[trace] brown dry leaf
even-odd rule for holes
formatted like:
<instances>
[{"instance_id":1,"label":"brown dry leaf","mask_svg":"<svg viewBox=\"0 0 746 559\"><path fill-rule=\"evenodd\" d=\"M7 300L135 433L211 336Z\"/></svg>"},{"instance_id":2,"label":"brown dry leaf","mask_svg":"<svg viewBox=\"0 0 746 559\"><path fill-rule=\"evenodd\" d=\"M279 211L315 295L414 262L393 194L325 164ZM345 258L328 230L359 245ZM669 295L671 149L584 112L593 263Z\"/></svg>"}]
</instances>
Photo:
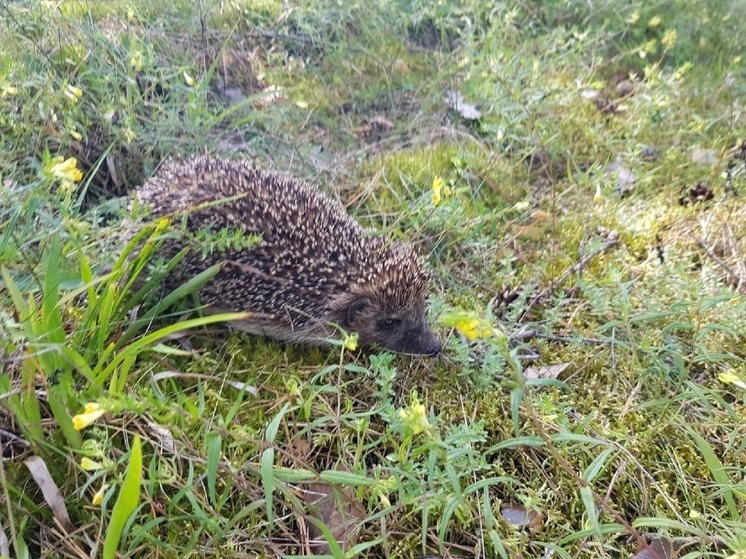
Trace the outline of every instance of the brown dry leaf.
<instances>
[{"instance_id":1,"label":"brown dry leaf","mask_svg":"<svg viewBox=\"0 0 746 559\"><path fill-rule=\"evenodd\" d=\"M636 554L630 559L676 559L678 556L678 546L666 539L660 538L655 538L649 543L641 544Z\"/></svg>"},{"instance_id":2,"label":"brown dry leaf","mask_svg":"<svg viewBox=\"0 0 746 559\"><path fill-rule=\"evenodd\" d=\"M555 379L573 363L569 362L566 362L564 363L535 367L528 367L524 372L524 376L527 380L540 378L545 379Z\"/></svg>"},{"instance_id":3,"label":"brown dry leaf","mask_svg":"<svg viewBox=\"0 0 746 559\"><path fill-rule=\"evenodd\" d=\"M525 507L520 505L504 505L501 509L501 513L505 521L512 526L520 529L527 528L532 531L538 531L542 529L543 525L543 516L540 512L533 510L529 510Z\"/></svg>"},{"instance_id":4,"label":"brown dry leaf","mask_svg":"<svg viewBox=\"0 0 746 559\"><path fill-rule=\"evenodd\" d=\"M366 509L351 490L336 488L324 482L312 482L304 485L305 489L302 494L302 498L309 506L309 514L326 525L340 545L343 551L347 551L357 544L358 538L358 530L360 523L366 516ZM320 529L314 523L309 523L309 537L316 542L312 549L314 554L329 554L331 551Z\"/></svg>"},{"instance_id":5,"label":"brown dry leaf","mask_svg":"<svg viewBox=\"0 0 746 559\"><path fill-rule=\"evenodd\" d=\"M68 532L73 531L74 527L71 521L61 492L52 477L43 459L38 456L32 456L27 459L24 462L36 483L41 490L45 501L50 508L55 518L64 529Z\"/></svg>"},{"instance_id":6,"label":"brown dry leaf","mask_svg":"<svg viewBox=\"0 0 746 559\"><path fill-rule=\"evenodd\" d=\"M163 427L152 421L147 421L147 425L155 439L159 442L161 447L166 451L170 453L175 453L177 448L175 439L171 431L167 428Z\"/></svg>"}]
</instances>

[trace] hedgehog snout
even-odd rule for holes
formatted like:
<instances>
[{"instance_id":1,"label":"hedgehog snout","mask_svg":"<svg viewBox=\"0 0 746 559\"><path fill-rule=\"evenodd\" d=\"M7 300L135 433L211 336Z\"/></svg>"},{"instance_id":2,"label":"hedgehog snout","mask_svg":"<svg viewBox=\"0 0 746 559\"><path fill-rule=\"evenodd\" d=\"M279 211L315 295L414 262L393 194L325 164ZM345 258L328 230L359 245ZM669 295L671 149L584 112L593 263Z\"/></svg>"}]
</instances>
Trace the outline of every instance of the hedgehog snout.
<instances>
[{"instance_id":1,"label":"hedgehog snout","mask_svg":"<svg viewBox=\"0 0 746 559\"><path fill-rule=\"evenodd\" d=\"M407 353L434 357L441 353L442 345L430 330L426 326L419 330L409 331L405 332L396 345L401 346L396 350L403 353Z\"/></svg>"}]
</instances>

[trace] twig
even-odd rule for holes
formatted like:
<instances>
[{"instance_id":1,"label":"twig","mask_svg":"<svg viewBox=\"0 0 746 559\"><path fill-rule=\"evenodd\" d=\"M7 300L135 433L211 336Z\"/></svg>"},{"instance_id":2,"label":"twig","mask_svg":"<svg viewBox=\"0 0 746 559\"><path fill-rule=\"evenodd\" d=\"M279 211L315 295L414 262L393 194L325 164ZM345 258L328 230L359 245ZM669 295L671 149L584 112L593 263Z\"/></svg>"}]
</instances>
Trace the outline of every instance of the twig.
<instances>
[{"instance_id":1,"label":"twig","mask_svg":"<svg viewBox=\"0 0 746 559\"><path fill-rule=\"evenodd\" d=\"M600 254L607 252L619 244L619 240L617 235L612 235L605 244L595 251L581 258L579 262L570 268L559 278L553 282L534 297L531 300L519 318L520 322L527 314L539 300L547 295L568 279L572 275L580 271L593 259Z\"/></svg>"},{"instance_id":2,"label":"twig","mask_svg":"<svg viewBox=\"0 0 746 559\"><path fill-rule=\"evenodd\" d=\"M698 244L703 250L710 259L711 259L727 273L737 284L740 287L742 283L742 280L736 272L716 255L713 252L705 243L702 239L697 237L696 240Z\"/></svg>"}]
</instances>

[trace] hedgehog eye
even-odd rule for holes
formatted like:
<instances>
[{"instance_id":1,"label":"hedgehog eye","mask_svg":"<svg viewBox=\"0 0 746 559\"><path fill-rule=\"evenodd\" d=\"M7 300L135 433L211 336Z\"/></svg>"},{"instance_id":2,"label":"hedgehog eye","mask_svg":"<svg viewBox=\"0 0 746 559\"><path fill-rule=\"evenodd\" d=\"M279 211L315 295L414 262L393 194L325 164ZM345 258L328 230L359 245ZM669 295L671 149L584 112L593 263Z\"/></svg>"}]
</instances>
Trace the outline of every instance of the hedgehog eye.
<instances>
[{"instance_id":1,"label":"hedgehog eye","mask_svg":"<svg viewBox=\"0 0 746 559\"><path fill-rule=\"evenodd\" d=\"M388 317L390 318L385 318L379 321L377 325L380 330L391 330L397 327L402 323L401 319L394 318Z\"/></svg>"}]
</instances>

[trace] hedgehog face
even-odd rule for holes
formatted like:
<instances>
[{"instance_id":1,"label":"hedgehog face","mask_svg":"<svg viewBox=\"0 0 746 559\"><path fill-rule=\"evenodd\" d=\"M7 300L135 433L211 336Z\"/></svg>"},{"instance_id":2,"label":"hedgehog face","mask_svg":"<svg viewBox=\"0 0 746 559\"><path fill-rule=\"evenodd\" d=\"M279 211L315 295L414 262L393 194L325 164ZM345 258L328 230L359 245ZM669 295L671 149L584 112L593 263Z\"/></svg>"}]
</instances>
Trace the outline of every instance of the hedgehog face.
<instances>
[{"instance_id":1,"label":"hedgehog face","mask_svg":"<svg viewBox=\"0 0 746 559\"><path fill-rule=\"evenodd\" d=\"M358 298L348 306L343 323L345 328L358 333L361 343L368 345L374 343L398 353L435 356L440 353L442 346L430 330L426 321L424 305L418 305L392 311L378 306L375 302L365 298Z\"/></svg>"}]
</instances>

